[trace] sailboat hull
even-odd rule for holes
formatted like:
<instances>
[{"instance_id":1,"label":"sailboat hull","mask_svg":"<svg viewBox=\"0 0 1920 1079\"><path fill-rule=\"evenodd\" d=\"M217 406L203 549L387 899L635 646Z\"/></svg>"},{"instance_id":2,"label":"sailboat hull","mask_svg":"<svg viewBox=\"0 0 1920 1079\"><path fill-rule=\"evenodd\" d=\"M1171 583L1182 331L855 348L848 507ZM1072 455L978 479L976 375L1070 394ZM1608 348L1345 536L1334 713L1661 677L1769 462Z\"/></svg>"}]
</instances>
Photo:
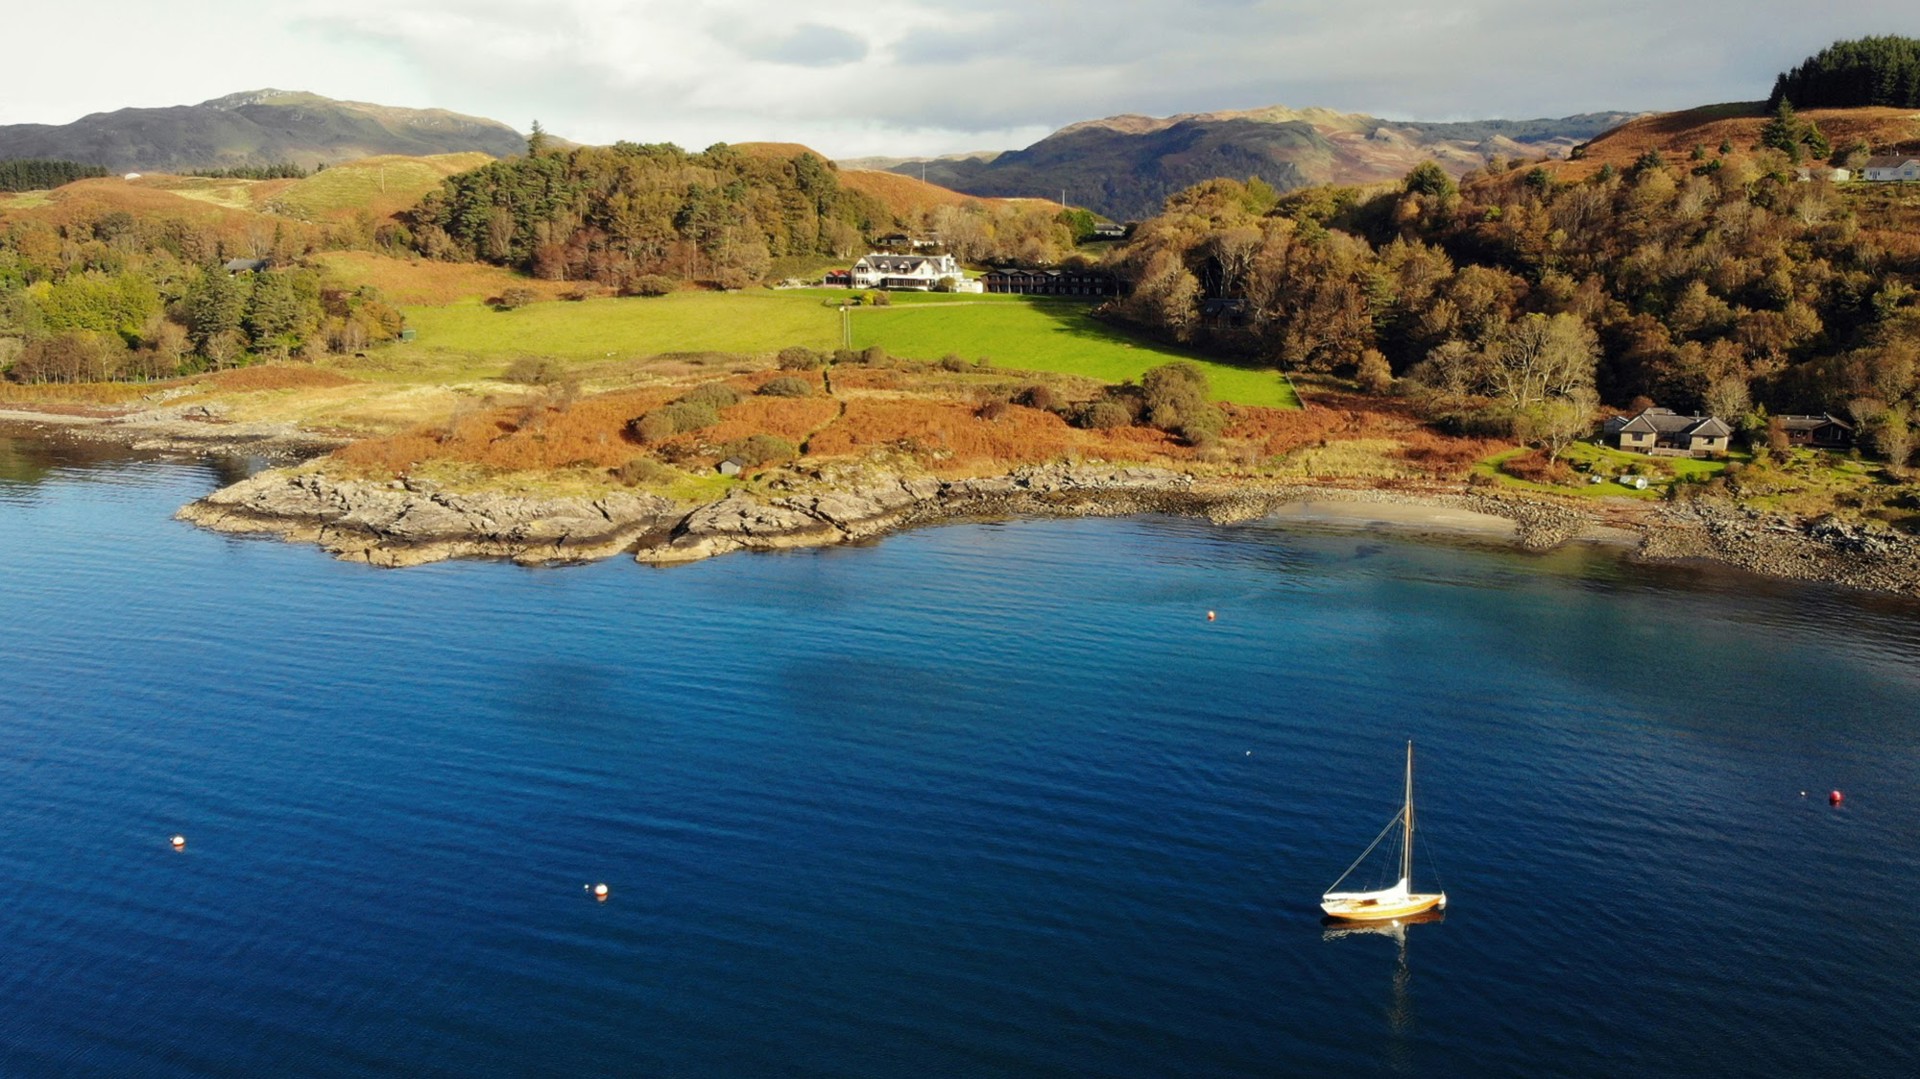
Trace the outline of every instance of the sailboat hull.
<instances>
[{"instance_id":1,"label":"sailboat hull","mask_svg":"<svg viewBox=\"0 0 1920 1079\"><path fill-rule=\"evenodd\" d=\"M1429 894L1410 894L1384 897L1359 894L1323 897L1322 910L1329 917L1350 921L1378 921L1402 918L1438 909L1444 909L1446 897L1444 893Z\"/></svg>"}]
</instances>

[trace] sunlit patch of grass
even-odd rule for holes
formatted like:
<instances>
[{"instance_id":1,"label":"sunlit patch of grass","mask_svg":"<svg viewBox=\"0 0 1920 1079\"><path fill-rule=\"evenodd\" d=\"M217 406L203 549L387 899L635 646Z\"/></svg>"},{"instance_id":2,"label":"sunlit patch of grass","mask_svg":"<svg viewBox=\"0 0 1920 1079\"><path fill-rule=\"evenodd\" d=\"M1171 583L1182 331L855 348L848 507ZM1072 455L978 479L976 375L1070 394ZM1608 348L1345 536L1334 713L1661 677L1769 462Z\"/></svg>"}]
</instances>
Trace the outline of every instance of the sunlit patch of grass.
<instances>
[{"instance_id":1,"label":"sunlit patch of grass","mask_svg":"<svg viewBox=\"0 0 1920 1079\"><path fill-rule=\"evenodd\" d=\"M892 354L935 360L951 353L969 360L987 356L998 367L1085 376L1111 383L1139 380L1148 369L1178 360L1192 361L1205 371L1215 400L1279 408L1299 408L1298 398L1280 372L1210 360L1142 338L1093 317L1087 303L1011 296L980 297L920 295L886 307L860 308L851 313L855 347L877 344Z\"/></svg>"},{"instance_id":2,"label":"sunlit patch of grass","mask_svg":"<svg viewBox=\"0 0 1920 1079\"><path fill-rule=\"evenodd\" d=\"M1273 474L1286 478L1313 479L1413 479L1426 474L1402 456L1403 443L1383 437L1337 441L1297 449L1275 460L1270 467Z\"/></svg>"}]
</instances>

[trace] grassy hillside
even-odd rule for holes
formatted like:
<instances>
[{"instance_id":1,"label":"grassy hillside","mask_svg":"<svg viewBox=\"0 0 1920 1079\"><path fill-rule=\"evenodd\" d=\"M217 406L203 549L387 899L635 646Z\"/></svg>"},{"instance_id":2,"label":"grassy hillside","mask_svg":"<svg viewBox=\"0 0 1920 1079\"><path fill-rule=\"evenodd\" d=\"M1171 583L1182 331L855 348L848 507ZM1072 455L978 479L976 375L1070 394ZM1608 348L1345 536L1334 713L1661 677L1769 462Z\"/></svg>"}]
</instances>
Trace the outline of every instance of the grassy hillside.
<instances>
[{"instance_id":1,"label":"grassy hillside","mask_svg":"<svg viewBox=\"0 0 1920 1079\"><path fill-rule=\"evenodd\" d=\"M339 164L276 188L264 201L265 209L307 220L321 220L345 214L367 212L381 219L411 207L445 178L486 164L491 158L486 154L472 152L418 157L382 155Z\"/></svg>"},{"instance_id":2,"label":"grassy hillside","mask_svg":"<svg viewBox=\"0 0 1920 1079\"><path fill-rule=\"evenodd\" d=\"M1609 164L1622 171L1650 149L1677 159L1689 155L1696 145L1714 155L1723 141L1744 152L1759 144L1761 131L1769 119L1763 102L1736 102L1637 118L1592 139L1580 160L1560 163L1555 168L1566 179L1585 178ZM1801 109L1799 119L1816 123L1837 150L1863 141L1877 153L1920 151L1920 115L1910 109L1883 108Z\"/></svg>"}]
</instances>

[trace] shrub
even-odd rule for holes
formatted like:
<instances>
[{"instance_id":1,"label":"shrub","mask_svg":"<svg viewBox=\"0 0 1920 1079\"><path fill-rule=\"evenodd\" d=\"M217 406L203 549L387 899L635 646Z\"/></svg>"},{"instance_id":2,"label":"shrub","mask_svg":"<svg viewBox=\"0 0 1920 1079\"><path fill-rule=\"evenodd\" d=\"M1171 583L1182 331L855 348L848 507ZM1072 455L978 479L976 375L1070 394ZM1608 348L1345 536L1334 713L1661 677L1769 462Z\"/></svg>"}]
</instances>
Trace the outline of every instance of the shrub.
<instances>
[{"instance_id":1,"label":"shrub","mask_svg":"<svg viewBox=\"0 0 1920 1079\"><path fill-rule=\"evenodd\" d=\"M969 370L972 366L963 358L956 354L949 353L939 361L938 366L941 370L951 372L961 372Z\"/></svg>"},{"instance_id":2,"label":"shrub","mask_svg":"<svg viewBox=\"0 0 1920 1079\"><path fill-rule=\"evenodd\" d=\"M525 356L512 361L502 375L503 380L525 385L547 386L561 381L565 376L564 366L556 360L547 357Z\"/></svg>"},{"instance_id":3,"label":"shrub","mask_svg":"<svg viewBox=\"0 0 1920 1079\"><path fill-rule=\"evenodd\" d=\"M670 416L673 420L677 433L685 433L713 425L719 421L718 410L708 404L688 401L676 401L665 406L660 411Z\"/></svg>"},{"instance_id":4,"label":"shrub","mask_svg":"<svg viewBox=\"0 0 1920 1079\"><path fill-rule=\"evenodd\" d=\"M759 394L768 396L797 398L811 396L813 388L811 383L805 379L790 375L776 377L763 384L758 390Z\"/></svg>"},{"instance_id":5,"label":"shrub","mask_svg":"<svg viewBox=\"0 0 1920 1079\"><path fill-rule=\"evenodd\" d=\"M817 369L826 365L827 357L802 346L792 346L779 351L776 363L780 369L792 371Z\"/></svg>"},{"instance_id":6,"label":"shrub","mask_svg":"<svg viewBox=\"0 0 1920 1079\"><path fill-rule=\"evenodd\" d=\"M1148 370L1143 377L1141 388L1149 422L1154 426L1179 434L1191 441L1201 437L1217 434L1224 426L1224 415L1208 402L1208 386L1204 371L1190 361L1177 361Z\"/></svg>"},{"instance_id":7,"label":"shrub","mask_svg":"<svg viewBox=\"0 0 1920 1079\"><path fill-rule=\"evenodd\" d=\"M722 290L735 291L747 288L757 283L757 278L747 270L737 267L724 267L716 275L715 282Z\"/></svg>"},{"instance_id":8,"label":"shrub","mask_svg":"<svg viewBox=\"0 0 1920 1079\"><path fill-rule=\"evenodd\" d=\"M627 425L629 432L642 443L655 443L671 437L677 433L673 418L660 410L654 410L632 420Z\"/></svg>"},{"instance_id":9,"label":"shrub","mask_svg":"<svg viewBox=\"0 0 1920 1079\"><path fill-rule=\"evenodd\" d=\"M861 351L860 362L870 366L883 366L889 361L889 354L880 346L872 345Z\"/></svg>"},{"instance_id":10,"label":"shrub","mask_svg":"<svg viewBox=\"0 0 1920 1079\"><path fill-rule=\"evenodd\" d=\"M514 310L537 301L538 295L533 289L523 286L514 286L504 290L498 300L497 307L502 310Z\"/></svg>"},{"instance_id":11,"label":"shrub","mask_svg":"<svg viewBox=\"0 0 1920 1079\"><path fill-rule=\"evenodd\" d=\"M651 485L657 486L671 484L683 475L679 470L648 457L641 456L631 459L613 470L613 477L626 486Z\"/></svg>"},{"instance_id":12,"label":"shrub","mask_svg":"<svg viewBox=\"0 0 1920 1079\"><path fill-rule=\"evenodd\" d=\"M1133 419L1131 412L1123 403L1110 399L1100 399L1090 403L1083 409L1078 418L1079 426L1088 429L1103 430L1129 426Z\"/></svg>"},{"instance_id":13,"label":"shrub","mask_svg":"<svg viewBox=\"0 0 1920 1079\"><path fill-rule=\"evenodd\" d=\"M695 387L677 399L678 403L705 405L717 411L738 404L742 399L742 395L733 387L721 382L710 382Z\"/></svg>"},{"instance_id":14,"label":"shrub","mask_svg":"<svg viewBox=\"0 0 1920 1079\"><path fill-rule=\"evenodd\" d=\"M1374 394L1383 394L1391 388L1393 381L1393 374L1389 363L1382 353L1374 349L1368 349L1363 352L1356 371L1356 380L1362 390Z\"/></svg>"},{"instance_id":15,"label":"shrub","mask_svg":"<svg viewBox=\"0 0 1920 1079\"><path fill-rule=\"evenodd\" d=\"M871 306L890 306L892 301L889 293L879 290L866 292L864 302Z\"/></svg>"},{"instance_id":16,"label":"shrub","mask_svg":"<svg viewBox=\"0 0 1920 1079\"><path fill-rule=\"evenodd\" d=\"M676 290L676 284L671 278L656 274L645 274L634 278L628 285L626 290L629 295L648 297L664 296Z\"/></svg>"},{"instance_id":17,"label":"shrub","mask_svg":"<svg viewBox=\"0 0 1920 1079\"><path fill-rule=\"evenodd\" d=\"M1570 484L1575 479L1573 471L1566 462L1549 460L1546 454L1536 449L1510 458L1501 464L1501 471L1520 479L1538 483L1555 484Z\"/></svg>"},{"instance_id":18,"label":"shrub","mask_svg":"<svg viewBox=\"0 0 1920 1079\"><path fill-rule=\"evenodd\" d=\"M832 355L832 362L836 364L854 364L864 362L862 354L846 349L836 349Z\"/></svg>"},{"instance_id":19,"label":"shrub","mask_svg":"<svg viewBox=\"0 0 1920 1079\"><path fill-rule=\"evenodd\" d=\"M981 419L992 422L1005 418L1012 411L1012 405L1005 401L993 400L985 403L977 411L976 415Z\"/></svg>"},{"instance_id":20,"label":"shrub","mask_svg":"<svg viewBox=\"0 0 1920 1079\"><path fill-rule=\"evenodd\" d=\"M1014 400L1028 407L1048 411L1057 411L1063 405L1057 392L1050 387L1042 384L1037 384L1023 389Z\"/></svg>"},{"instance_id":21,"label":"shrub","mask_svg":"<svg viewBox=\"0 0 1920 1079\"><path fill-rule=\"evenodd\" d=\"M657 442L675 435L689 432L713 425L719 421L718 411L709 404L685 401L676 401L658 409L653 410L628 423L628 430L643 442Z\"/></svg>"},{"instance_id":22,"label":"shrub","mask_svg":"<svg viewBox=\"0 0 1920 1079\"><path fill-rule=\"evenodd\" d=\"M756 467L793 458L798 454L796 447L784 438L769 434L759 433L725 444L720 451L722 456L735 458L749 466Z\"/></svg>"}]
</instances>

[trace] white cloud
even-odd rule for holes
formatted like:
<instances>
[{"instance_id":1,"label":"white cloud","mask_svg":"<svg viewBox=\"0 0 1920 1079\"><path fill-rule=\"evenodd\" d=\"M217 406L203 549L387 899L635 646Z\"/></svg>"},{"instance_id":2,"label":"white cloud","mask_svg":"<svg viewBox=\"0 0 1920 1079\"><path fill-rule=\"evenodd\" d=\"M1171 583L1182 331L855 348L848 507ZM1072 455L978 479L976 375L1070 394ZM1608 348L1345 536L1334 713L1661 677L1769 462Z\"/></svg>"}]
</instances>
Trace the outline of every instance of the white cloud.
<instances>
[{"instance_id":1,"label":"white cloud","mask_svg":"<svg viewBox=\"0 0 1920 1079\"><path fill-rule=\"evenodd\" d=\"M1282 104L1319 105L1405 118L1523 117L1617 108L1665 108L1764 96L1774 73L1839 37L1920 31L1920 14L1909 3L1863 0L1823 7L1784 0L1458 0L1442 8L1399 0L952 0L819 0L803 5L747 0L191 0L161 5L99 0L87 5L33 5L9 16L14 38L47 46L13 50L0 122L65 122L91 110L188 102L267 85L400 105L437 106L494 117L523 128L536 117L553 133L587 141L804 141L837 156L1013 147L1071 121L1120 112L1171 113Z\"/></svg>"}]
</instances>

